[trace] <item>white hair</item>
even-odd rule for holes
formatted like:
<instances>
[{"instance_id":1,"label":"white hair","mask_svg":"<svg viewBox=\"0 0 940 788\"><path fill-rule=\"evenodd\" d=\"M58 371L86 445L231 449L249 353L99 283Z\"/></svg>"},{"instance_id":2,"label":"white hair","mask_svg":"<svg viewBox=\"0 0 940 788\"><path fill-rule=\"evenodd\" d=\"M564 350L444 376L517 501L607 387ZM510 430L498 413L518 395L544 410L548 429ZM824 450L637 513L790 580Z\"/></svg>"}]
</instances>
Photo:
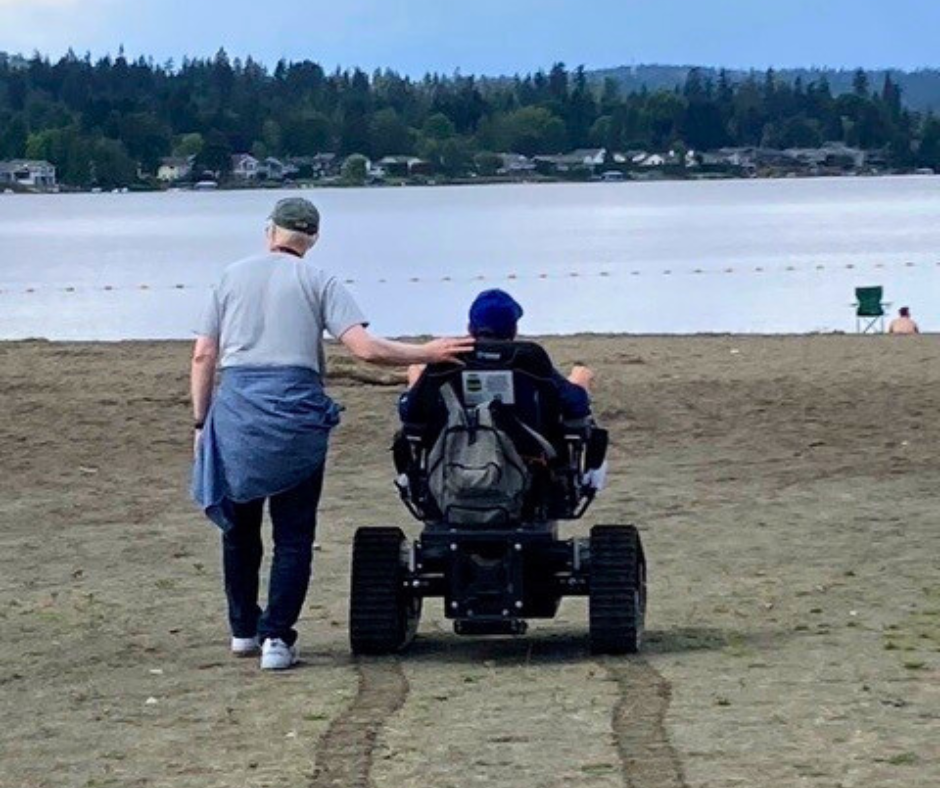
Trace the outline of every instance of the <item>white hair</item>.
<instances>
[{"instance_id":1,"label":"white hair","mask_svg":"<svg viewBox=\"0 0 940 788\"><path fill-rule=\"evenodd\" d=\"M290 230L279 226L271 222L268 227L268 232L271 243L275 246L281 246L291 248L301 253L305 253L313 247L316 239L316 235L311 235L298 231Z\"/></svg>"}]
</instances>

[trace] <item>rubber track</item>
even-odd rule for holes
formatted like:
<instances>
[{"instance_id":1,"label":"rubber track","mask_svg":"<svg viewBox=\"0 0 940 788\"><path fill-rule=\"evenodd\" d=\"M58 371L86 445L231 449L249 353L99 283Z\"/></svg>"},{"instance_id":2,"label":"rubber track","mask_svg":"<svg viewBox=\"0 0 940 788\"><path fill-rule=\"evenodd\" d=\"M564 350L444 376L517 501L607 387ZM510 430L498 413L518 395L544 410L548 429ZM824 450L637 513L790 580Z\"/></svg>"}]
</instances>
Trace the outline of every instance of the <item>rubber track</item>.
<instances>
[{"instance_id":1,"label":"rubber track","mask_svg":"<svg viewBox=\"0 0 940 788\"><path fill-rule=\"evenodd\" d=\"M595 526L591 532L591 562L589 609L592 649L597 653L615 654L630 651L630 647L623 647L628 640L627 634L638 626L636 613L632 605L624 605L624 599L629 597L634 586L639 555L639 539L636 529L631 526ZM605 547L603 551L596 549L601 546Z\"/></svg>"},{"instance_id":2,"label":"rubber track","mask_svg":"<svg viewBox=\"0 0 940 788\"><path fill-rule=\"evenodd\" d=\"M356 652L368 654L385 654L395 652L404 642L404 624L398 602L400 575L397 562L404 535L399 528L371 528L358 531L354 543L350 620L351 641Z\"/></svg>"}]
</instances>

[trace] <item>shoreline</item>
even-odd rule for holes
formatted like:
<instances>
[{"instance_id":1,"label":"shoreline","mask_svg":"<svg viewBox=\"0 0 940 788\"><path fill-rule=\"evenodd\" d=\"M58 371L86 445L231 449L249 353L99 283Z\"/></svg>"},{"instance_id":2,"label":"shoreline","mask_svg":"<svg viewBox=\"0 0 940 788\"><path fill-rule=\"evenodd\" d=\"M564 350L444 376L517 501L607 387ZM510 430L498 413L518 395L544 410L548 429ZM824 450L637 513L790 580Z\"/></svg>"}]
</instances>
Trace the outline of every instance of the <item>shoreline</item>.
<instances>
[{"instance_id":1,"label":"shoreline","mask_svg":"<svg viewBox=\"0 0 940 788\"><path fill-rule=\"evenodd\" d=\"M686 175L655 173L642 177L625 177L619 181L606 180L602 178L572 179L545 177L523 179L490 177L449 179L430 179L426 181L408 181L360 184L356 183L307 181L288 184L278 183L242 185L227 184L208 189L198 189L191 185L162 188L127 187L94 191L90 188L65 186L54 189L8 189L0 192L0 197L24 196L107 195L159 194L166 193L205 193L209 194L253 192L304 191L327 189L382 189L493 186L590 185L602 184L615 185L662 183L690 183L821 180L927 178L940 177L940 173L928 173L911 170L892 172L827 172L814 174L788 171L777 174L747 176L723 173L709 173Z\"/></svg>"},{"instance_id":2,"label":"shoreline","mask_svg":"<svg viewBox=\"0 0 940 788\"><path fill-rule=\"evenodd\" d=\"M931 338L940 335L939 331L922 331L916 335L894 335L886 332L866 334L848 331L812 331L799 333L758 333L722 332L672 333L586 332L564 333L548 333L520 336L519 341L546 342L559 341L613 341L617 340L634 341L654 340L669 341L702 341L735 340L744 342L755 341L781 341L831 338L876 340L880 337L895 339L912 339L916 341L917 337ZM0 347L34 345L119 347L124 346L187 345L193 343L191 338L113 339L48 339L41 336L15 339L0 338ZM413 335L391 335L383 338L407 342L420 342L430 340L435 334ZM327 348L340 349L340 341L330 338L324 338Z\"/></svg>"}]
</instances>

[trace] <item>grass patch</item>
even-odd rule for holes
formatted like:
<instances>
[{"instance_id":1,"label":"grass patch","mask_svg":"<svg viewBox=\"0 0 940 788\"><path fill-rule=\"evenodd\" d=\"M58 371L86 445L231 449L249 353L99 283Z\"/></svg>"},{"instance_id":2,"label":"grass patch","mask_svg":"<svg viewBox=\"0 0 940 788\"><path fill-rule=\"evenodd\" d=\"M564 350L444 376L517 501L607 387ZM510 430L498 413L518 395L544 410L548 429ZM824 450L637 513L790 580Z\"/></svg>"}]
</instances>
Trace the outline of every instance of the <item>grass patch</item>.
<instances>
[{"instance_id":1,"label":"grass patch","mask_svg":"<svg viewBox=\"0 0 940 788\"><path fill-rule=\"evenodd\" d=\"M884 650L901 652L905 654L903 664L908 670L919 670L925 667L925 661L918 658L926 652L940 652L940 618L935 600L940 597L940 589L923 589L928 603L923 609L913 611L900 620L884 626Z\"/></svg>"},{"instance_id":2,"label":"grass patch","mask_svg":"<svg viewBox=\"0 0 940 788\"><path fill-rule=\"evenodd\" d=\"M585 764L580 767L580 771L584 774L593 775L607 774L617 770L617 765L612 763L597 763L593 764Z\"/></svg>"},{"instance_id":3,"label":"grass patch","mask_svg":"<svg viewBox=\"0 0 940 788\"><path fill-rule=\"evenodd\" d=\"M741 633L734 632L729 634L723 651L730 656L742 658L752 658L756 657L757 653L756 649L749 643L747 637Z\"/></svg>"}]
</instances>

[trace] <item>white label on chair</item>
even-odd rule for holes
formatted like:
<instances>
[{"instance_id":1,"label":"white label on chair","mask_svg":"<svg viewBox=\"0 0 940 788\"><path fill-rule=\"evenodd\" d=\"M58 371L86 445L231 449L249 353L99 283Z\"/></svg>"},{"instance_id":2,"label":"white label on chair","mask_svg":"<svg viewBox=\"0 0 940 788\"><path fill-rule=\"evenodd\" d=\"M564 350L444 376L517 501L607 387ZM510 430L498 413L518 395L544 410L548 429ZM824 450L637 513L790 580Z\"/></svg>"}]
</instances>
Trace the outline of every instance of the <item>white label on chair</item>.
<instances>
[{"instance_id":1,"label":"white label on chair","mask_svg":"<svg viewBox=\"0 0 940 788\"><path fill-rule=\"evenodd\" d=\"M464 401L467 406L475 406L495 400L499 400L507 405L515 405L513 375L512 371L463 371L462 377Z\"/></svg>"}]
</instances>

